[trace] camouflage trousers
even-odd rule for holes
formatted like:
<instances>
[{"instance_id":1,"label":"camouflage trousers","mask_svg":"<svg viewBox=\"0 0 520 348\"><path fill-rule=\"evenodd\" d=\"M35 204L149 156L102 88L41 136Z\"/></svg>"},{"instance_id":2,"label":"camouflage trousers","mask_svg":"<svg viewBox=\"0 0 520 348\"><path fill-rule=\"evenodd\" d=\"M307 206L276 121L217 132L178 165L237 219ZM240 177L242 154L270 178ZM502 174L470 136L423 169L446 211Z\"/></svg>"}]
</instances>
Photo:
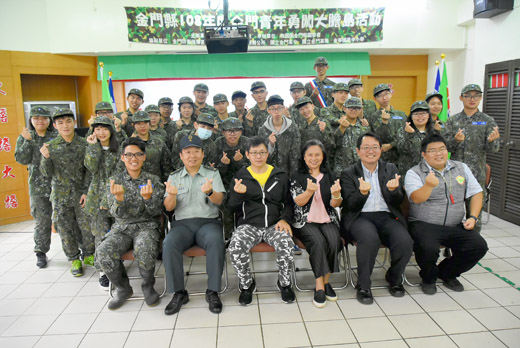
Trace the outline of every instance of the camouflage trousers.
<instances>
[{"instance_id":1,"label":"camouflage trousers","mask_svg":"<svg viewBox=\"0 0 520 348\"><path fill-rule=\"evenodd\" d=\"M278 277L281 286L287 286L291 284L290 273L291 266L294 260L293 255L294 242L289 234L275 230L275 225L265 228L259 228L246 224L237 227L232 236L228 249L231 262L238 276L241 288L249 288L253 281L250 267L251 259L250 249L261 242L263 240L275 249L276 257L276 262L279 270Z\"/></svg>"},{"instance_id":2,"label":"camouflage trousers","mask_svg":"<svg viewBox=\"0 0 520 348\"><path fill-rule=\"evenodd\" d=\"M133 249L133 253L140 269L147 271L155 269L155 261L159 251L159 232L155 223L140 223L138 224L127 225L125 229L113 228L110 233L106 234L104 239L96 250L95 257L96 263L101 269L105 273L115 272L119 270L122 255L128 251Z\"/></svg>"},{"instance_id":3,"label":"camouflage trousers","mask_svg":"<svg viewBox=\"0 0 520 348\"><path fill-rule=\"evenodd\" d=\"M52 227L52 204L49 199L49 197L41 197L30 197L30 201L31 215L35 218L34 241L35 244L34 249L34 253L39 252L46 253L50 250Z\"/></svg>"},{"instance_id":4,"label":"camouflage trousers","mask_svg":"<svg viewBox=\"0 0 520 348\"><path fill-rule=\"evenodd\" d=\"M91 232L94 237L95 245L96 250L103 240L106 234L109 232L114 221L114 218L110 214L108 210L102 210L100 209L95 212L93 216L89 216L90 222L90 226ZM94 265L97 271L101 271L101 269L96 259Z\"/></svg>"},{"instance_id":5,"label":"camouflage trousers","mask_svg":"<svg viewBox=\"0 0 520 348\"><path fill-rule=\"evenodd\" d=\"M69 261L79 259L81 250L84 258L93 254L95 249L94 238L90 230L87 215L79 204L80 196L73 198L67 202L53 202L53 213L52 218L55 228L60 236L62 244L62 248Z\"/></svg>"}]
</instances>

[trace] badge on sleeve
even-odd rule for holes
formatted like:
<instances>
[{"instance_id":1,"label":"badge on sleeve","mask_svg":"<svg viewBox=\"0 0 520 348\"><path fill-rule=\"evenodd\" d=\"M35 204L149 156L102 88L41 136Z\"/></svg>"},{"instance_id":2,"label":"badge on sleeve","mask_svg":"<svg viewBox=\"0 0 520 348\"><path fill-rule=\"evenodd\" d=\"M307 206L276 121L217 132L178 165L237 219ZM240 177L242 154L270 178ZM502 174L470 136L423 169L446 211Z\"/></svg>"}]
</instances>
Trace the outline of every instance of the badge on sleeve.
<instances>
[{"instance_id":1,"label":"badge on sleeve","mask_svg":"<svg viewBox=\"0 0 520 348\"><path fill-rule=\"evenodd\" d=\"M463 185L465 182L465 178L462 176L458 176L457 175L456 180L460 185Z\"/></svg>"}]
</instances>

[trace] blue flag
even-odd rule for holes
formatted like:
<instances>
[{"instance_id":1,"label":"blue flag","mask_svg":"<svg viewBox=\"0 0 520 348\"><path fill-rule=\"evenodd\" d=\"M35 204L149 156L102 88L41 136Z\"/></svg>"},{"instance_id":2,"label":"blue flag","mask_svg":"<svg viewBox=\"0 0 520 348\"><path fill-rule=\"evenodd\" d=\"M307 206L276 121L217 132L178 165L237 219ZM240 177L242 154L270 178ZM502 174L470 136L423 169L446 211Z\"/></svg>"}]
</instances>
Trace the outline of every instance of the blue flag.
<instances>
[{"instance_id":1,"label":"blue flag","mask_svg":"<svg viewBox=\"0 0 520 348\"><path fill-rule=\"evenodd\" d=\"M114 92L113 87L111 74L109 74L109 76L108 87L111 100L111 101L114 111L115 114L117 111L114 95Z\"/></svg>"},{"instance_id":2,"label":"blue flag","mask_svg":"<svg viewBox=\"0 0 520 348\"><path fill-rule=\"evenodd\" d=\"M436 76L434 90L435 92L439 92L440 89L441 79L439 66L437 63L436 68Z\"/></svg>"}]
</instances>

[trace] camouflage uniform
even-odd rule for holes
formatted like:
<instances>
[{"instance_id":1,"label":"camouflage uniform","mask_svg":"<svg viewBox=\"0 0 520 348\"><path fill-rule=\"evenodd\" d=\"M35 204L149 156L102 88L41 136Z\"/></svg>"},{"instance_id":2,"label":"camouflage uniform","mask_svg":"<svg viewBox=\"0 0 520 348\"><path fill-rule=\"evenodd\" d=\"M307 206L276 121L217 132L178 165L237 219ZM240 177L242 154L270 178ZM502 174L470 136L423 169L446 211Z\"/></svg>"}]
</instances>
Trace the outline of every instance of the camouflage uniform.
<instances>
[{"instance_id":1,"label":"camouflage uniform","mask_svg":"<svg viewBox=\"0 0 520 348\"><path fill-rule=\"evenodd\" d=\"M107 273L120 271L121 255L132 249L140 270L148 271L155 268L155 261L160 249L159 242L160 234L158 217L163 213L163 199L165 188L159 177L142 171L138 179L132 179L126 170L109 178L106 190L110 193L110 180L114 180L116 184L122 185L124 189L124 200L120 202L116 200L114 195L109 193L107 196L108 208L115 221L110 232L96 250L96 259L103 271ZM146 201L140 194L140 187L147 184L147 180L151 180L153 187L152 197Z\"/></svg>"},{"instance_id":2,"label":"camouflage uniform","mask_svg":"<svg viewBox=\"0 0 520 348\"><path fill-rule=\"evenodd\" d=\"M166 145L161 139L149 134L149 140L145 141L146 147L146 159L143 165L142 170L154 175L156 175L165 181L173 170L171 162L171 154Z\"/></svg>"},{"instance_id":3,"label":"camouflage uniform","mask_svg":"<svg viewBox=\"0 0 520 348\"><path fill-rule=\"evenodd\" d=\"M318 124L319 118L316 116L310 124L306 120L299 128L302 146L309 140L316 139L322 142L329 158L333 158L336 148L332 129L327 120L323 120L327 125L322 133Z\"/></svg>"},{"instance_id":4,"label":"camouflage uniform","mask_svg":"<svg viewBox=\"0 0 520 348\"><path fill-rule=\"evenodd\" d=\"M361 134L372 131L371 130L370 126L364 127L358 119L354 125L351 124L345 131L345 133L341 133L339 127L334 133L334 137L336 141L336 150L334 158L333 162L333 171L336 177L340 177L341 172L358 161L359 157L356 150L357 146L357 140Z\"/></svg>"},{"instance_id":5,"label":"camouflage uniform","mask_svg":"<svg viewBox=\"0 0 520 348\"><path fill-rule=\"evenodd\" d=\"M133 127L132 126L132 119L133 115L130 110L131 109L127 109L125 112L126 112L128 116L126 125L121 124L121 129L126 133L127 137L131 136L134 131ZM121 116L123 113L123 112L119 112L113 115L121 120L122 120Z\"/></svg>"},{"instance_id":6,"label":"camouflage uniform","mask_svg":"<svg viewBox=\"0 0 520 348\"><path fill-rule=\"evenodd\" d=\"M333 130L337 129L339 125L339 120L342 116L346 115L342 108L341 111L334 102L333 104L332 104L326 108L322 108L320 112L320 117L328 121L330 124Z\"/></svg>"},{"instance_id":7,"label":"camouflage uniform","mask_svg":"<svg viewBox=\"0 0 520 348\"><path fill-rule=\"evenodd\" d=\"M17 140L15 152L15 159L18 163L28 166L29 177L28 178L30 202L31 214L35 219L34 242L34 252L38 252L47 253L50 248L51 239L52 213L52 206L49 198L51 193L51 179L42 174L40 168L40 164L42 156L40 150L43 144L57 137L59 132L48 129L45 135L41 137L34 131L29 131L33 140L26 140L21 134Z\"/></svg>"},{"instance_id":8,"label":"camouflage uniform","mask_svg":"<svg viewBox=\"0 0 520 348\"><path fill-rule=\"evenodd\" d=\"M229 187L231 180L234 175L236 171L245 166L249 165L249 161L244 153L248 150L249 137L241 136L237 145L233 147L228 145L224 136L221 137L219 137L215 143L216 155L217 153L216 159L215 166L219 171L222 180L225 187ZM235 155L236 150L240 150L243 157L240 161L236 162L233 158ZM227 165L221 162L223 152L226 152L227 156L230 160L230 163Z\"/></svg>"},{"instance_id":9,"label":"camouflage uniform","mask_svg":"<svg viewBox=\"0 0 520 348\"><path fill-rule=\"evenodd\" d=\"M247 123L246 121L244 124L244 131L246 136L251 137L258 135L259 130L263 125L267 119L269 115L267 108L265 110L261 110L258 105L257 103L254 107L249 110L253 116L253 128L251 129Z\"/></svg>"},{"instance_id":10,"label":"camouflage uniform","mask_svg":"<svg viewBox=\"0 0 520 348\"><path fill-rule=\"evenodd\" d=\"M404 183L404 178L408 170L415 166L422 160L421 151L421 143L423 139L427 137L429 133L416 130L412 133L408 133L403 129L397 133L398 140L397 142L397 146L399 154L398 165L398 174L401 175L401 184Z\"/></svg>"},{"instance_id":11,"label":"camouflage uniform","mask_svg":"<svg viewBox=\"0 0 520 348\"><path fill-rule=\"evenodd\" d=\"M180 140L185 136L194 135L196 131L195 129L191 130L185 129L187 130L178 131L176 134L173 146L172 147L171 156L174 170L184 167L179 155L180 151L180 146L179 148ZM210 138L205 140L202 140L202 144L204 152L203 164L209 166L213 163L216 163L217 155L215 144L213 140Z\"/></svg>"},{"instance_id":12,"label":"camouflage uniform","mask_svg":"<svg viewBox=\"0 0 520 348\"><path fill-rule=\"evenodd\" d=\"M208 113L216 117L217 117L218 114L215 108L212 106L208 104L207 104L203 107L202 108L194 104L195 110L197 110L197 108L200 112L199 115L203 113Z\"/></svg>"},{"instance_id":13,"label":"camouflage uniform","mask_svg":"<svg viewBox=\"0 0 520 348\"><path fill-rule=\"evenodd\" d=\"M332 95L332 91L335 84L332 80L326 78L322 81L320 81L316 78L314 80L319 88L326 102L327 106L331 106L334 102ZM305 84L306 96L309 96L312 100L314 105L318 108L322 108L317 96L315 95L311 96L314 90L309 82Z\"/></svg>"},{"instance_id":14,"label":"camouflage uniform","mask_svg":"<svg viewBox=\"0 0 520 348\"><path fill-rule=\"evenodd\" d=\"M238 119L242 121L240 122L244 122L245 117L247 114L248 110L246 109L245 108L243 114L239 114L235 111L233 111L229 113L229 117L237 118Z\"/></svg>"},{"instance_id":15,"label":"camouflage uniform","mask_svg":"<svg viewBox=\"0 0 520 348\"><path fill-rule=\"evenodd\" d=\"M167 133L164 128L159 127L158 128L154 130L150 129L150 135L156 137L160 139L166 144L167 138Z\"/></svg>"},{"instance_id":16,"label":"camouflage uniform","mask_svg":"<svg viewBox=\"0 0 520 348\"><path fill-rule=\"evenodd\" d=\"M393 163L397 165L399 156L397 145L397 135L405 126L407 117L404 111L396 110L391 106L389 111L386 112L391 116L388 124L383 124L381 117L383 108L381 108L367 117L367 121L369 122L374 133L380 137L383 144L391 144L392 148L386 152L382 152L382 159L387 162Z\"/></svg>"},{"instance_id":17,"label":"camouflage uniform","mask_svg":"<svg viewBox=\"0 0 520 348\"><path fill-rule=\"evenodd\" d=\"M99 111L108 111L113 112L112 104L111 103L102 101L96 104L95 110L96 114ZM116 138L120 144L125 140L127 139L127 135L122 126L118 132L114 129L116 136ZM93 132L93 128L89 126L89 129L86 135L86 137L90 136ZM102 116L101 114L94 119L97 119L97 117ZM109 116L105 116L103 117L107 117ZM112 121L113 123L113 119L111 119ZM93 125L95 122L94 120Z\"/></svg>"},{"instance_id":18,"label":"camouflage uniform","mask_svg":"<svg viewBox=\"0 0 520 348\"><path fill-rule=\"evenodd\" d=\"M375 102L371 100L363 99L362 98L363 112L363 116L366 120L368 116L375 112L377 112L377 107Z\"/></svg>"},{"instance_id":19,"label":"camouflage uniform","mask_svg":"<svg viewBox=\"0 0 520 348\"><path fill-rule=\"evenodd\" d=\"M59 134L55 139L48 142L50 155L48 159L42 156L40 164L41 173L52 179L52 192L50 197L53 207L52 221L61 238L63 250L69 261L78 260L80 255L79 247L81 248L84 259L94 253L94 237L90 231L86 213L80 205L80 199L83 194L87 194L90 180L90 176L84 165L84 159L87 146L86 140L76 134L70 143L66 142Z\"/></svg>"}]
</instances>

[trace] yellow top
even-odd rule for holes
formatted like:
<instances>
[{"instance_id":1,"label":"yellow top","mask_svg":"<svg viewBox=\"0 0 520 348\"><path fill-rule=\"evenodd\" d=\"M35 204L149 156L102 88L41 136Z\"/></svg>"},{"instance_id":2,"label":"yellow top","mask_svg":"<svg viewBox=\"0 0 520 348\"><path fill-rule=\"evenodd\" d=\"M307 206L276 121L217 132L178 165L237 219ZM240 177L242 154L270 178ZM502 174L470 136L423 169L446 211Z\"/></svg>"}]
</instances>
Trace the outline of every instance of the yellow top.
<instances>
[{"instance_id":1,"label":"yellow top","mask_svg":"<svg viewBox=\"0 0 520 348\"><path fill-rule=\"evenodd\" d=\"M268 169L263 173L259 174L254 172L250 165L247 169L253 177L255 179L259 182L262 188L263 188L267 181L274 167L270 165L268 165Z\"/></svg>"}]
</instances>

